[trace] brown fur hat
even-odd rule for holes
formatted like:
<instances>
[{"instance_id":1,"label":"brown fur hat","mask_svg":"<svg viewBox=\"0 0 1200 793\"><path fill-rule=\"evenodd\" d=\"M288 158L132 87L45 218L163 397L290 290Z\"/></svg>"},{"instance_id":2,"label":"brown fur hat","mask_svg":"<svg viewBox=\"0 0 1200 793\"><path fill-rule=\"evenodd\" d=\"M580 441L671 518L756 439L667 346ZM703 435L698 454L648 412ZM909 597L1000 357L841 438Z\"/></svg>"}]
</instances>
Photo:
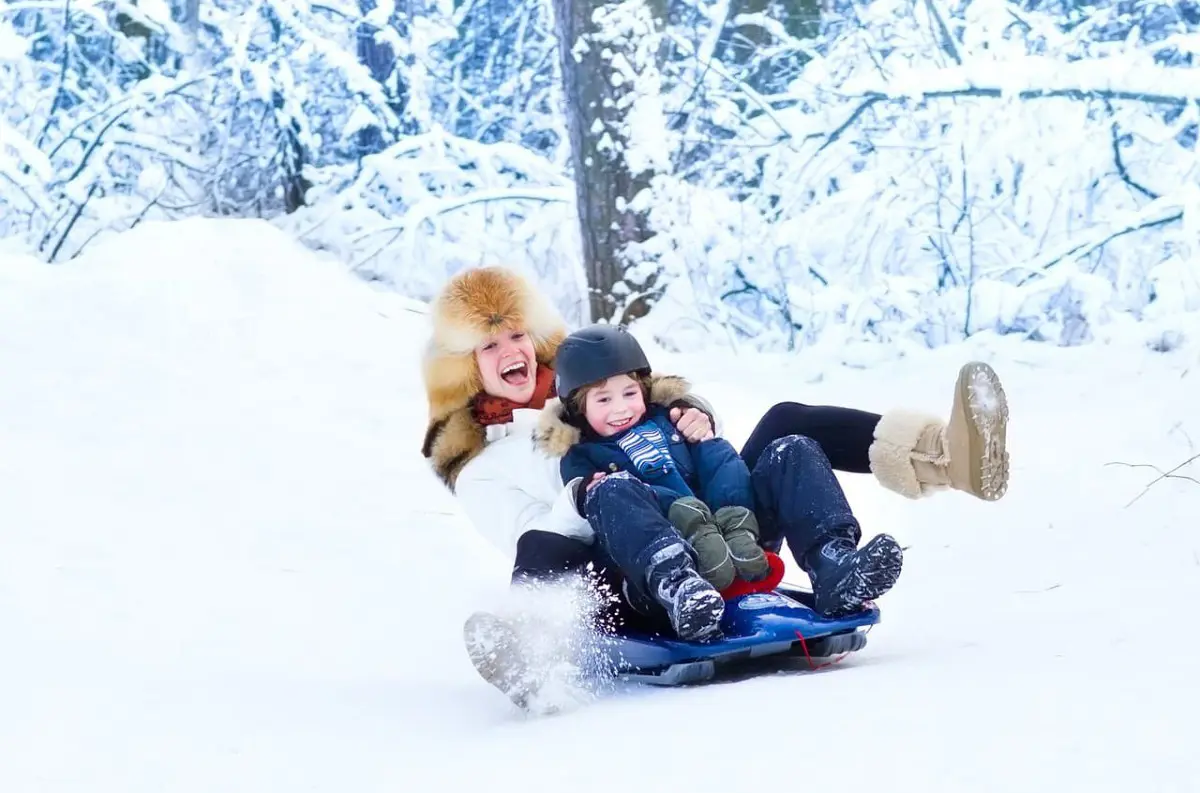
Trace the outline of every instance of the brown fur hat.
<instances>
[{"instance_id":1,"label":"brown fur hat","mask_svg":"<svg viewBox=\"0 0 1200 793\"><path fill-rule=\"evenodd\" d=\"M432 335L425 352L422 368L429 406L429 418L422 452L431 462L436 473L451 490L460 469L483 449L486 434L471 415L471 401L484 388L474 356L474 349L492 334L502 330L525 329L533 342L538 366L551 367L557 349L567 332L565 323L558 311L533 285L515 271L500 267L486 267L464 271L449 281L431 305Z\"/></svg>"}]
</instances>

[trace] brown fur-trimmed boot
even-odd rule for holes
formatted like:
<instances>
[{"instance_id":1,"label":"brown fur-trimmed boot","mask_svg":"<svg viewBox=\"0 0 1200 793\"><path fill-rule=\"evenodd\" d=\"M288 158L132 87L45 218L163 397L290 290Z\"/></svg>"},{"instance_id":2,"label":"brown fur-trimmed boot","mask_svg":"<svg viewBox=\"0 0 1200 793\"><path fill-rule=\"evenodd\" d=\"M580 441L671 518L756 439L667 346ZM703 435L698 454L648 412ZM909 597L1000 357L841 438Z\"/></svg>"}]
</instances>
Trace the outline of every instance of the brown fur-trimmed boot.
<instances>
[{"instance_id":1,"label":"brown fur-trimmed boot","mask_svg":"<svg viewBox=\"0 0 1200 793\"><path fill-rule=\"evenodd\" d=\"M1006 432L1009 413L1006 396L997 374L986 363L972 362L962 366L956 383L949 423L930 415L901 410L885 413L876 427L869 455L872 471L882 485L909 498L917 498L950 488L962 491L984 500L998 500L1006 493L1009 473L1009 456L1006 446Z\"/></svg>"}]
</instances>

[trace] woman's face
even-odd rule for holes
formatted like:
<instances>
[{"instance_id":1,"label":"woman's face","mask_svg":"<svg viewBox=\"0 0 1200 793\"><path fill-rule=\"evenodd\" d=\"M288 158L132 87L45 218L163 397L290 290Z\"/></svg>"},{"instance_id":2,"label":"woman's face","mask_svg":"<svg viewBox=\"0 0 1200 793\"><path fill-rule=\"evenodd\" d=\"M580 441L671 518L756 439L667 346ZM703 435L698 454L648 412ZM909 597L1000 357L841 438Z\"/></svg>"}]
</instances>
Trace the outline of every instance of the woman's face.
<instances>
[{"instance_id":1,"label":"woman's face","mask_svg":"<svg viewBox=\"0 0 1200 793\"><path fill-rule=\"evenodd\" d=\"M536 385L537 365L533 341L524 330L505 330L492 335L489 339L475 349L475 355L485 392L493 396L505 398L523 405L532 400Z\"/></svg>"}]
</instances>

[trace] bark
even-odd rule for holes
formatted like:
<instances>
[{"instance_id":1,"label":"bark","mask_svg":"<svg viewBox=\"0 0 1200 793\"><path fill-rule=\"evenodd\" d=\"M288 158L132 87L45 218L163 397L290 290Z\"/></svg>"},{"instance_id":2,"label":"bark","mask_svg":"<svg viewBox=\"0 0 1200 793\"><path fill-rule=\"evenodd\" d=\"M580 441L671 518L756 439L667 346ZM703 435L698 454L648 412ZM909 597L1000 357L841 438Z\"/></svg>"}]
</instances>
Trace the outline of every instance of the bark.
<instances>
[{"instance_id":1,"label":"bark","mask_svg":"<svg viewBox=\"0 0 1200 793\"><path fill-rule=\"evenodd\" d=\"M652 235L645 214L628 209L628 202L649 185L653 172L631 173L624 154L624 101L631 85L613 85L612 55L624 55L633 61L631 51L636 43L596 45L593 37L599 32L592 16L606 4L594 0L554 0L555 21L563 78L577 200L577 214L589 295L590 320L624 323L644 315L654 302L656 277L633 285L627 280L630 263L625 254L628 245L647 241ZM661 24L660 12L651 6Z\"/></svg>"}]
</instances>

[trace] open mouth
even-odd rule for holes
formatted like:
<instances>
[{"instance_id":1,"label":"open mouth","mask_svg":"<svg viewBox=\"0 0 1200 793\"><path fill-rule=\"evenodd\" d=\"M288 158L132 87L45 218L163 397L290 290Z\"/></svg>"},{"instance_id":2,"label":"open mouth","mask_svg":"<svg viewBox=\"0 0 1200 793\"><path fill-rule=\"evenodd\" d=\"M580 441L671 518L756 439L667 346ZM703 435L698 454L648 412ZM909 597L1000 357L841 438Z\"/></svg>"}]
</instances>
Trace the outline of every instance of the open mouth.
<instances>
[{"instance_id":1,"label":"open mouth","mask_svg":"<svg viewBox=\"0 0 1200 793\"><path fill-rule=\"evenodd\" d=\"M500 374L502 380L510 385L519 386L526 384L529 379L529 372L528 365L524 362L515 362L507 365L501 369Z\"/></svg>"},{"instance_id":2,"label":"open mouth","mask_svg":"<svg viewBox=\"0 0 1200 793\"><path fill-rule=\"evenodd\" d=\"M629 426L632 422L632 417L628 417L623 419L608 422L609 426L617 430L623 429Z\"/></svg>"}]
</instances>

